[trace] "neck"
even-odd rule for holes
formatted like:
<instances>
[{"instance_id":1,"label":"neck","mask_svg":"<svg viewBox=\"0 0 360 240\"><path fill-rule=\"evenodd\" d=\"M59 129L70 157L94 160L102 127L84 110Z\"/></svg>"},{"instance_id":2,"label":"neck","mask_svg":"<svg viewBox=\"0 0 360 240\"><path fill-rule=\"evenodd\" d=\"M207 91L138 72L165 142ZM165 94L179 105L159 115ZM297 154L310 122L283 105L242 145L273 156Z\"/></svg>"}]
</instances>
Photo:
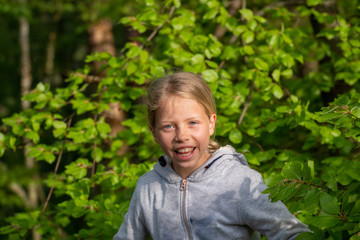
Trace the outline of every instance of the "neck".
<instances>
[{"instance_id":1,"label":"neck","mask_svg":"<svg viewBox=\"0 0 360 240\"><path fill-rule=\"evenodd\" d=\"M201 166L209 159L211 155L207 152L205 152L203 158L203 160L197 165L191 168L184 168L174 165L172 161L171 164L171 166L176 173L182 178L185 179L187 178L195 171Z\"/></svg>"}]
</instances>

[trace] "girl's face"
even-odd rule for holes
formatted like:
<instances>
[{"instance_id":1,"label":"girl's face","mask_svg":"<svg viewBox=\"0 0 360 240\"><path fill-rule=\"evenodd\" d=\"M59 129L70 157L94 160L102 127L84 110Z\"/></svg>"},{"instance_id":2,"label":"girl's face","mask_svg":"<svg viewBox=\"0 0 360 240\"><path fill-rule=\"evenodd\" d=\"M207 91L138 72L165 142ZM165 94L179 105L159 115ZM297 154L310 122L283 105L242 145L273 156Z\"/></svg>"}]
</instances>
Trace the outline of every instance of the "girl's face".
<instances>
[{"instance_id":1,"label":"girl's face","mask_svg":"<svg viewBox=\"0 0 360 240\"><path fill-rule=\"evenodd\" d=\"M160 108L156 111L155 120L156 125L154 129L151 129L154 139L160 146L166 155L172 159L173 167L175 171L183 178L187 178L190 174L202 165L210 156L207 152L210 137L214 132L216 118L216 114L212 114L209 118L206 114L202 105L193 100L174 95L170 95L162 104Z\"/></svg>"}]
</instances>

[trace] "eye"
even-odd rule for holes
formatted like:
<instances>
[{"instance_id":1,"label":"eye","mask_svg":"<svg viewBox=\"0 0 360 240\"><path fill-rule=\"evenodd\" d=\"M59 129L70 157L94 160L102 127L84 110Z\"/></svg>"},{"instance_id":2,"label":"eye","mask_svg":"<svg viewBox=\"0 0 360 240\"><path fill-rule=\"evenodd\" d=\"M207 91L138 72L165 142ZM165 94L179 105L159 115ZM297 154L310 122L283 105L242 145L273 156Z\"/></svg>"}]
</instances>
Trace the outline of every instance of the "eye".
<instances>
[{"instance_id":1,"label":"eye","mask_svg":"<svg viewBox=\"0 0 360 240\"><path fill-rule=\"evenodd\" d=\"M193 126L193 125L197 125L199 123L195 121L190 121L189 124Z\"/></svg>"},{"instance_id":2,"label":"eye","mask_svg":"<svg viewBox=\"0 0 360 240\"><path fill-rule=\"evenodd\" d=\"M166 129L170 129L174 126L170 124L166 124L162 126L162 128L168 130Z\"/></svg>"}]
</instances>

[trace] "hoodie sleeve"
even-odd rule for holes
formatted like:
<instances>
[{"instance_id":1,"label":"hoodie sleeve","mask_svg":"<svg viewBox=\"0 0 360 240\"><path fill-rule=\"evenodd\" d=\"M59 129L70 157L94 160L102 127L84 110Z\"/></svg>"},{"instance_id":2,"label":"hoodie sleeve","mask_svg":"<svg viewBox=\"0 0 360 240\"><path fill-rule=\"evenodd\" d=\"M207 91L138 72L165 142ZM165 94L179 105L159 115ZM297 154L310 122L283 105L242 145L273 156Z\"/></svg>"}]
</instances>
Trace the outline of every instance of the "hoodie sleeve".
<instances>
[{"instance_id":1,"label":"hoodie sleeve","mask_svg":"<svg viewBox=\"0 0 360 240\"><path fill-rule=\"evenodd\" d=\"M144 223L144 219L141 210L139 194L139 191L138 186L135 190L131 200L130 205L128 211L125 216L122 224L119 229L117 233L114 237L113 240L143 240L148 239L149 235L146 227Z\"/></svg>"},{"instance_id":2,"label":"hoodie sleeve","mask_svg":"<svg viewBox=\"0 0 360 240\"><path fill-rule=\"evenodd\" d=\"M273 203L268 198L268 194L262 194L262 191L267 188L262 179L261 175L256 171L249 169L250 174L245 177L240 190L241 198L242 200L239 207L239 219L254 230L259 232L264 235L270 240L295 239L298 234L302 232L309 232L308 227L302 223L288 211L287 207L280 201Z\"/></svg>"}]
</instances>

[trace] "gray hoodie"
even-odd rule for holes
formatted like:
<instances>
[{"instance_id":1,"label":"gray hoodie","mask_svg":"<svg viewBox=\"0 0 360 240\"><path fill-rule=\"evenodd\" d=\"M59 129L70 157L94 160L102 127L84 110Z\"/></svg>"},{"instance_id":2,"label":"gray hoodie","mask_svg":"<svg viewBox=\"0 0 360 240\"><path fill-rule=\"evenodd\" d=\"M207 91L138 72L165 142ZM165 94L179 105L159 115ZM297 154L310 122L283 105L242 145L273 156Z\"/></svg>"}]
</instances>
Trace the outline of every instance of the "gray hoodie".
<instances>
[{"instance_id":1,"label":"gray hoodie","mask_svg":"<svg viewBox=\"0 0 360 240\"><path fill-rule=\"evenodd\" d=\"M238 153L230 146L225 146L216 151L204 164L190 175L186 180L177 175L170 165L170 159L165 156L161 157L158 163L154 165L154 169L144 175L138 180L137 185L131 200L130 206L118 233L114 236L114 240L139 240L146 239L150 236L155 240L203 240L260 239L259 232L271 240L294 239L298 233L309 231L307 227L291 214L282 202L271 203L266 195L261 193L266 187L259 173L249 168L245 158L242 154Z\"/></svg>"}]
</instances>

